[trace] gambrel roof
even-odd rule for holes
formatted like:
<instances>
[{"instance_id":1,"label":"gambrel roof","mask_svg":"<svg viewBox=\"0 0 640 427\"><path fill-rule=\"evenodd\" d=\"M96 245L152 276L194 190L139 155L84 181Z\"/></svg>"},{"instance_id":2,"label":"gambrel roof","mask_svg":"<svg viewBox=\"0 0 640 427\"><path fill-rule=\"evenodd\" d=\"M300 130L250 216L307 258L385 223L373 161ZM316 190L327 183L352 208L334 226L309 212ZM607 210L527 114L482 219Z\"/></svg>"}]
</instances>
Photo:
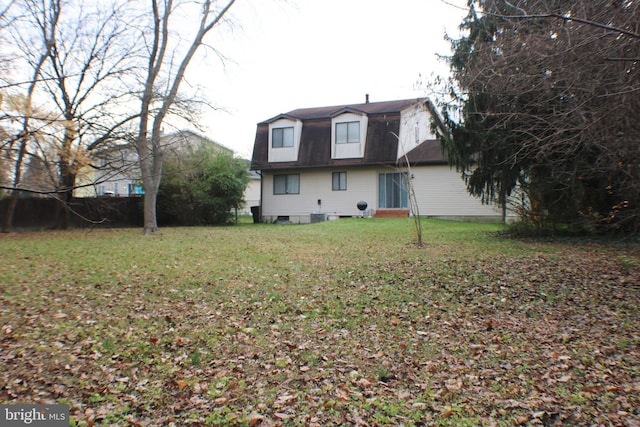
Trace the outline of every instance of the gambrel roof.
<instances>
[{"instance_id":1,"label":"gambrel roof","mask_svg":"<svg viewBox=\"0 0 640 427\"><path fill-rule=\"evenodd\" d=\"M309 108L304 108L293 110L287 113L281 114L271 119L265 121L259 124L269 123L283 116L303 120L313 120L330 118L343 112L351 112L362 113L370 115L385 114L398 114L403 110L417 103L427 101L421 97L412 99L354 104Z\"/></svg>"},{"instance_id":2,"label":"gambrel roof","mask_svg":"<svg viewBox=\"0 0 640 427\"><path fill-rule=\"evenodd\" d=\"M426 103L428 109L432 112L433 105L426 97L400 100L296 109L273 117L258 124L256 134L251 166L251 170L284 169L337 166L395 165L397 163L398 139L402 111L414 106ZM368 116L364 157L334 159L331 155L332 131L332 118L345 113ZM285 119L303 122L297 161L269 163L269 125L280 119ZM419 146L411 152L411 161L418 160L424 163L444 163L439 150L433 150L434 140L428 148Z\"/></svg>"}]
</instances>

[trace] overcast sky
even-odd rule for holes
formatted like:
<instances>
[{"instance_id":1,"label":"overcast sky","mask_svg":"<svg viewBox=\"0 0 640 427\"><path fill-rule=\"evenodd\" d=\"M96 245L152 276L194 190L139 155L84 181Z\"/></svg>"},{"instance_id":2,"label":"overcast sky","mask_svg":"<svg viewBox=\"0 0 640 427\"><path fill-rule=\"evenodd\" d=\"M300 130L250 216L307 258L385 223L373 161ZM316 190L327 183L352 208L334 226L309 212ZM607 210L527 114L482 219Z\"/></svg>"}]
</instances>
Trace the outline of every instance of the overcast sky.
<instances>
[{"instance_id":1,"label":"overcast sky","mask_svg":"<svg viewBox=\"0 0 640 427\"><path fill-rule=\"evenodd\" d=\"M443 39L445 32L456 36L465 11L452 5L464 5L465 0L248 0L240 0L233 7L233 19L237 24L232 33L227 27L215 35L210 43L226 57L224 65L209 52L206 59L200 59L192 64L190 82L205 86L207 96L214 104L226 110L206 113L202 120L208 137L232 149L245 158L251 157L257 123L293 109L365 102L365 94L369 94L372 102L427 96L427 89L415 86L421 75L428 79L432 73L447 74L448 66L437 59L437 54L449 54L450 45Z\"/></svg>"}]
</instances>

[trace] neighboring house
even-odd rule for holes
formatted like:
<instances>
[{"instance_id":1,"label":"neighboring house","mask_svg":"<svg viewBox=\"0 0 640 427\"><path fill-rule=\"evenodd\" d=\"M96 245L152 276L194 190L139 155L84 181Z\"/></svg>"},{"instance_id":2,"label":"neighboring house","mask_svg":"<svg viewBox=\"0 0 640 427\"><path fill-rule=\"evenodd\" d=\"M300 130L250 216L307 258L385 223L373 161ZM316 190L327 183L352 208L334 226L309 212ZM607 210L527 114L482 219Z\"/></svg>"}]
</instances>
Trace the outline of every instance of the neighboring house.
<instances>
[{"instance_id":1,"label":"neighboring house","mask_svg":"<svg viewBox=\"0 0 640 427\"><path fill-rule=\"evenodd\" d=\"M77 181L78 188L74 190L74 197L102 197L106 196L119 197L125 197L136 196L144 194L140 180L140 173L135 148L128 144L120 144L92 153L91 165L80 171Z\"/></svg>"},{"instance_id":2,"label":"neighboring house","mask_svg":"<svg viewBox=\"0 0 640 427\"><path fill-rule=\"evenodd\" d=\"M410 213L407 179L411 179L421 216L482 221L499 221L501 217L500 209L482 204L480 200L469 195L459 173L449 167L440 150L440 145L429 128L432 114L437 114L431 102L425 98L371 103L367 102L360 104L298 109L274 117L258 124L257 128L251 168L261 173L261 217L264 222L285 221L296 223L307 223L313 220L346 216L372 215L378 217L407 217ZM365 201L368 206L364 212L357 208L358 201ZM408 176L405 159L409 160L412 176Z\"/></svg>"},{"instance_id":3,"label":"neighboring house","mask_svg":"<svg viewBox=\"0 0 640 427\"><path fill-rule=\"evenodd\" d=\"M251 214L251 207L260 205L260 186L261 180L260 176L257 172L249 170L249 179L245 190L243 199L245 203L239 211L240 214L247 215ZM250 161L247 161L247 167L250 168Z\"/></svg>"},{"instance_id":4,"label":"neighboring house","mask_svg":"<svg viewBox=\"0 0 640 427\"><path fill-rule=\"evenodd\" d=\"M136 149L131 144L121 144L93 153L94 165L90 168L85 168L81 175L82 182L89 185L75 189L74 196L79 197L94 197L107 196L126 197L143 195L144 191L141 182L140 171ZM232 150L199 134L188 130L185 130L162 136L161 141L165 151L165 156L178 156L181 151L188 150L193 150L206 143L215 150L230 155L235 154ZM257 200L245 198L248 203L257 203Z\"/></svg>"},{"instance_id":5,"label":"neighboring house","mask_svg":"<svg viewBox=\"0 0 640 427\"><path fill-rule=\"evenodd\" d=\"M189 130L184 130L169 134L163 135L161 138L161 143L164 148L166 155L177 155L182 151L187 149L194 150L203 145L207 145L214 150L218 152L230 155L234 154L233 150L222 145L204 136Z\"/></svg>"}]
</instances>

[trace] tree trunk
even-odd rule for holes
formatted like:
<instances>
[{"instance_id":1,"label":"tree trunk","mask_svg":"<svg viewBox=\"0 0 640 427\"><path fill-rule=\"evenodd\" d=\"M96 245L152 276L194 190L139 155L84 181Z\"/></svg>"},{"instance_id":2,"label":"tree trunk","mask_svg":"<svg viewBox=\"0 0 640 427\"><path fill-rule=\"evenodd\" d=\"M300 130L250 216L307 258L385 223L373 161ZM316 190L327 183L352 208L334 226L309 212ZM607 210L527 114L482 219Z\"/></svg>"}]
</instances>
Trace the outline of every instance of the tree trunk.
<instances>
[{"instance_id":1,"label":"tree trunk","mask_svg":"<svg viewBox=\"0 0 640 427\"><path fill-rule=\"evenodd\" d=\"M73 142L77 139L78 131L75 126L74 117L71 109L70 102L66 101L67 105L65 112L65 132L64 137L59 155L59 168L60 180L57 190L60 191L58 199L61 203L61 208L57 212L56 229L65 230L69 228L71 211L70 206L77 174L76 169L78 160L76 154L73 149Z\"/></svg>"},{"instance_id":2,"label":"tree trunk","mask_svg":"<svg viewBox=\"0 0 640 427\"><path fill-rule=\"evenodd\" d=\"M55 229L65 230L69 229L71 221L71 203L73 195L73 189L75 185L76 178L76 174L70 171L65 169L65 173L61 178L61 188L62 192L58 198L59 202L56 218L56 222Z\"/></svg>"},{"instance_id":3,"label":"tree trunk","mask_svg":"<svg viewBox=\"0 0 640 427\"><path fill-rule=\"evenodd\" d=\"M151 192L146 192L144 198L144 228L143 233L146 235L151 235L157 233L158 231L156 212L157 191L153 191Z\"/></svg>"},{"instance_id":4,"label":"tree trunk","mask_svg":"<svg viewBox=\"0 0 640 427\"><path fill-rule=\"evenodd\" d=\"M70 220L70 212L69 207L66 201L62 199L59 199L59 203L57 203L55 211L55 222L54 229L59 230L66 230L69 228Z\"/></svg>"},{"instance_id":5,"label":"tree trunk","mask_svg":"<svg viewBox=\"0 0 640 427\"><path fill-rule=\"evenodd\" d=\"M143 234L148 235L152 235L158 232L156 209L157 196L159 187L162 170L162 155L159 151L159 147L155 149L156 155L150 155L146 145L141 147L143 155L140 156L140 167L142 174L143 185L145 190L144 201L143 205L144 209L144 225Z\"/></svg>"},{"instance_id":6,"label":"tree trunk","mask_svg":"<svg viewBox=\"0 0 640 427\"><path fill-rule=\"evenodd\" d=\"M22 166L24 162L24 157L26 153L26 147L27 145L26 136L23 136L20 140L20 147L17 159L16 160L13 184L13 189L11 193L10 199L6 209L5 216L2 227L2 233L9 233L11 229L16 205L17 205L17 201L20 191L17 189L22 178Z\"/></svg>"},{"instance_id":7,"label":"tree trunk","mask_svg":"<svg viewBox=\"0 0 640 427\"><path fill-rule=\"evenodd\" d=\"M19 191L14 189L11 193L10 199L6 209L5 215L2 227L2 233L10 233L13 220L13 216L17 202Z\"/></svg>"},{"instance_id":8,"label":"tree trunk","mask_svg":"<svg viewBox=\"0 0 640 427\"><path fill-rule=\"evenodd\" d=\"M196 51L202 44L204 36L220 21L236 0L229 0L226 6L221 9L212 20L208 21L214 1L208 0L203 2L199 28L185 55L177 68L176 72L167 84L168 91L160 95L161 100L159 109L152 114L150 108L155 96L155 84L161 73L161 67L166 66L165 59L166 51L169 44L169 19L173 6L172 0L166 1L164 10L159 9L158 0L152 0L152 7L154 20L152 44L149 53L149 59L146 79L142 96L139 131L136 140L136 147L140 162L143 184L145 192L144 201L144 234L155 234L158 230L156 215L156 202L163 166L161 138L163 122L173 104L187 68ZM147 127L152 117L151 136Z\"/></svg>"}]
</instances>

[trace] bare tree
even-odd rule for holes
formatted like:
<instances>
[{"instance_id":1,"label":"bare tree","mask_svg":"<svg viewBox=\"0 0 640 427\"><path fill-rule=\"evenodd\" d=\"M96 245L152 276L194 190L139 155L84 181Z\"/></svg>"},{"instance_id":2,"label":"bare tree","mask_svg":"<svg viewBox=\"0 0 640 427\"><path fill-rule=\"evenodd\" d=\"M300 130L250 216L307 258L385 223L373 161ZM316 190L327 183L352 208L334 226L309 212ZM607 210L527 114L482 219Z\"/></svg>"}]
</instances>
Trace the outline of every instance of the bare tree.
<instances>
[{"instance_id":1,"label":"bare tree","mask_svg":"<svg viewBox=\"0 0 640 427\"><path fill-rule=\"evenodd\" d=\"M133 58L135 54L135 44L129 36L127 23L124 19L123 3L102 2L86 12L83 3L67 3L67 21L64 29L60 27L60 37L56 37L49 58L45 84L50 97L55 103L64 129L57 141L58 160L60 181L58 186L64 208L59 225L66 229L69 221L69 204L79 171L89 163L88 154L118 139L120 127L134 119L136 115L124 116L118 113L120 99L128 89L121 84L125 74L133 69Z\"/></svg>"},{"instance_id":2,"label":"bare tree","mask_svg":"<svg viewBox=\"0 0 640 427\"><path fill-rule=\"evenodd\" d=\"M17 1L15 0L11 0L5 5L0 6L0 28L2 28L6 26L10 23L9 12L9 11L14 5Z\"/></svg>"},{"instance_id":3,"label":"bare tree","mask_svg":"<svg viewBox=\"0 0 640 427\"><path fill-rule=\"evenodd\" d=\"M55 173L48 167L49 177L57 177L56 189L50 193L61 199L64 210L59 226L65 228L69 220L68 206L79 171L90 163L91 152L108 150L108 144L118 139L130 141L138 155L145 195L145 232L152 233L157 230L155 206L162 170L162 147L161 136L166 117L184 109L190 100L179 99L179 89L189 64L209 32L220 23L234 2L171 0L151 0L151 9L123 0L86 4L73 0L24 0L3 11L2 22L14 53L16 74L0 76L4 82L0 87L17 93L26 89L27 105L20 116L21 127L12 135L8 134L3 144L15 159L13 190L14 198L21 191L41 192L37 189L22 188L22 166L28 154L39 158L30 164L42 164L50 162L58 166ZM38 132L49 138L29 139L34 133L31 106L35 98L46 110L56 112L44 132L40 123ZM184 25L192 23L195 14L198 24L191 37L184 35ZM32 70L30 79L14 78L26 69ZM131 99L138 99L140 108L131 112ZM132 16L139 11L134 21L125 22L123 16ZM11 215L5 215L6 228L10 227ZM54 157L44 143L54 148ZM139 24L150 19L150 26ZM180 35L173 29L180 24Z\"/></svg>"},{"instance_id":4,"label":"bare tree","mask_svg":"<svg viewBox=\"0 0 640 427\"><path fill-rule=\"evenodd\" d=\"M11 227L16 204L19 193L18 187L20 186L23 165L29 138L31 132L30 123L31 115L33 108L33 97L36 86L40 78L44 64L50 53L56 25L59 19L59 15L58 11L54 10L40 25L42 37L38 41L34 50L38 52L36 60L33 63L31 79L27 85L26 95L23 110L22 124L18 134L14 140L9 143L9 149L11 149L14 143L18 143L17 156L14 167L13 190L12 188L10 199L2 226L2 232L9 232Z\"/></svg>"},{"instance_id":5,"label":"bare tree","mask_svg":"<svg viewBox=\"0 0 640 427\"><path fill-rule=\"evenodd\" d=\"M234 3L234 0L227 1L218 9L216 0L203 0L197 3L200 7L197 30L179 60L179 48L172 50L173 40L171 20L177 7L188 4L179 1L174 4L173 0L151 0L153 15L151 38L147 42L148 56L140 107L140 117L139 128L135 144L139 159L145 193L144 200L144 234L152 234L157 232L156 204L158 190L162 175L163 155L161 141L163 123L176 99L181 84L188 66L197 51L203 43L205 37L223 18ZM176 70L172 69L173 64L178 64Z\"/></svg>"},{"instance_id":6,"label":"bare tree","mask_svg":"<svg viewBox=\"0 0 640 427\"><path fill-rule=\"evenodd\" d=\"M49 0L29 0L14 8L15 16L14 23L8 29L12 44L23 60L15 68L34 70L31 79L24 83L17 78L6 85L15 90L27 85L28 101L24 116L15 170L14 192L38 189L20 188L21 168L28 147L26 136L30 134L31 104L34 96L54 114L49 123L47 142L53 150L41 150L40 162L46 161L47 169L51 172L55 164L56 174L48 173L56 181L54 195L61 201L58 227L67 229L69 222L69 205L78 174L89 163L91 151L100 149L118 138L124 125L135 119L136 115L126 116L119 103L130 90L123 84L124 75L132 71L135 57L135 40L128 34L129 28L123 17L123 2L103 2L88 7L79 1ZM5 215L5 229L10 228L11 213ZM34 54L33 45L41 46L39 56ZM12 202L9 207L10 213L15 206Z\"/></svg>"}]
</instances>

